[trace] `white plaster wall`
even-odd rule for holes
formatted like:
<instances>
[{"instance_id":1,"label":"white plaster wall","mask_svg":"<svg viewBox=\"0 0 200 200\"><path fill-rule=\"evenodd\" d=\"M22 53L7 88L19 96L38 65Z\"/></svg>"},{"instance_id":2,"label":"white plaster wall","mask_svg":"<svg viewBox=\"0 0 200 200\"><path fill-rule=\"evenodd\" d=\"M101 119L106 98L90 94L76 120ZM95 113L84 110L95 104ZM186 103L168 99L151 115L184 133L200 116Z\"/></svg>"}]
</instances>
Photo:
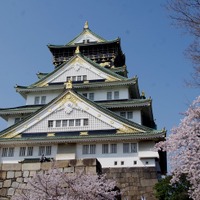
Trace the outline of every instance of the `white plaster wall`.
<instances>
[{"instance_id":1,"label":"white plaster wall","mask_svg":"<svg viewBox=\"0 0 200 200\"><path fill-rule=\"evenodd\" d=\"M68 68L66 69L63 68L63 72L58 72L59 74L54 79L49 82L53 83L62 82L66 82L67 78L67 77L76 76L80 76L87 75L87 80L88 80L104 79L105 78L105 73L104 75L99 70L95 69L94 68L93 66L89 64L83 63L81 64L78 63L74 64L70 65L72 66L67 66L67 63L65 66ZM91 70L92 68L93 70L93 71Z\"/></svg>"},{"instance_id":2,"label":"white plaster wall","mask_svg":"<svg viewBox=\"0 0 200 200\"><path fill-rule=\"evenodd\" d=\"M88 93L88 97L89 97L89 93L94 93L94 101L102 101L107 100L107 92L112 92L112 99L114 99L114 91L119 91L119 99L128 99L129 97L129 93L127 88L111 88L113 89L109 89L105 90L105 89L100 90L102 89L94 90L84 90L78 93Z\"/></svg>"},{"instance_id":3,"label":"white plaster wall","mask_svg":"<svg viewBox=\"0 0 200 200\"><path fill-rule=\"evenodd\" d=\"M26 104L27 105L34 105L34 101L36 96L39 96L41 98L42 96L46 96L46 103L48 103L60 94L59 92L55 92L47 93L39 92L37 93L33 92L35 93L31 93L27 95Z\"/></svg>"},{"instance_id":4,"label":"white plaster wall","mask_svg":"<svg viewBox=\"0 0 200 200\"><path fill-rule=\"evenodd\" d=\"M88 158L97 158L100 162L103 168L108 167L150 167L155 166L155 159L153 158L140 159L138 156L138 153L123 153L123 143L118 143L117 146L117 153L102 154L102 144L96 144L96 154L91 154L83 155L82 152L82 145L80 144L77 145L77 150L76 157L77 159ZM113 164L117 161L117 165ZM138 164L134 164L134 161L138 162L136 163ZM121 161L125 163L122 165Z\"/></svg>"},{"instance_id":5,"label":"white plaster wall","mask_svg":"<svg viewBox=\"0 0 200 200\"><path fill-rule=\"evenodd\" d=\"M128 120L135 122L139 124L142 124L141 115L141 111L139 110L129 110L128 112L131 111L129 112L133 112L133 118ZM115 112L116 114L120 116L120 112L125 112L123 111L125 110L123 110ZM126 116L127 116L127 111L125 111L126 112Z\"/></svg>"},{"instance_id":6,"label":"white plaster wall","mask_svg":"<svg viewBox=\"0 0 200 200\"><path fill-rule=\"evenodd\" d=\"M38 123L26 130L26 133L50 132L65 131L84 131L91 130L112 129L114 128L110 125L106 123L84 111L79 110L75 109L70 113L68 115L64 110L57 111L50 114L49 115L49 116L42 120L39 120ZM84 118L88 118L89 120L89 124L88 126L84 126L58 127L48 128L48 120L55 120L74 119L82 119Z\"/></svg>"},{"instance_id":7,"label":"white plaster wall","mask_svg":"<svg viewBox=\"0 0 200 200\"><path fill-rule=\"evenodd\" d=\"M41 156L38 156L39 148L39 146L34 146L33 151L33 155L31 156L23 156L25 157L19 156L20 147L18 145L17 147L13 147L15 148L14 151L14 156L12 157L2 157L2 147L0 153L1 163L18 163L20 161L24 160L26 158L41 158ZM51 155L45 157L55 158L57 153L57 145L53 145L53 146L49 144L47 145L39 145L42 146L52 146L51 149ZM22 145L22 147L27 147L26 145Z\"/></svg>"}]
</instances>

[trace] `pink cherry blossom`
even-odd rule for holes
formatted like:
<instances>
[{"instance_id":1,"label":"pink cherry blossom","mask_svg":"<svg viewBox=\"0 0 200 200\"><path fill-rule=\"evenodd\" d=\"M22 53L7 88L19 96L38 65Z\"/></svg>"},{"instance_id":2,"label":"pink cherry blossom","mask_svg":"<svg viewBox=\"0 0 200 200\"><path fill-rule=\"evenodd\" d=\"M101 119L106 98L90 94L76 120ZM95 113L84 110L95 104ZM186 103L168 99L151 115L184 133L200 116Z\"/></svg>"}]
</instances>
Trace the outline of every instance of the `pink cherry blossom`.
<instances>
[{"instance_id":1,"label":"pink cherry blossom","mask_svg":"<svg viewBox=\"0 0 200 200\"><path fill-rule=\"evenodd\" d=\"M200 200L200 96L196 98L196 99L184 114L184 118L181 121L178 127L172 129L170 135L166 141L157 143L155 148L167 151L171 167L173 177L172 182L178 181L181 173L186 174L187 178L191 185L189 192L190 197L195 200Z\"/></svg>"}]
</instances>

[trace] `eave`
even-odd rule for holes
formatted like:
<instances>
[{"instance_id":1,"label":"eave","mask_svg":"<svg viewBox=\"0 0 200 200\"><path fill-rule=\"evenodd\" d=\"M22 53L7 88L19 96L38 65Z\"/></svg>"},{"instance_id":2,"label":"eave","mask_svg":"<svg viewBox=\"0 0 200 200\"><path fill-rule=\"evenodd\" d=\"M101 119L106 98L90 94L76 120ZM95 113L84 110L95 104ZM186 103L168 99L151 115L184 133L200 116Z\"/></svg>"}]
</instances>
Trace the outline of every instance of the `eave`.
<instances>
[{"instance_id":1,"label":"eave","mask_svg":"<svg viewBox=\"0 0 200 200\"><path fill-rule=\"evenodd\" d=\"M108 135L110 134L104 135L106 134L100 135L95 135L89 136L91 135L79 136L66 136L56 137L52 136L46 137L20 137L5 139L7 138L0 138L0 145L2 146L12 144L30 144L36 143L34 144L50 143L54 144L61 143L85 143L94 142L99 143L104 142L125 141L132 141L151 140L156 141L165 140L166 134L166 130L161 130L163 131L154 131L142 133L138 133L120 134L116 134Z\"/></svg>"},{"instance_id":2,"label":"eave","mask_svg":"<svg viewBox=\"0 0 200 200\"><path fill-rule=\"evenodd\" d=\"M69 44L69 43L65 45L58 45L48 44L47 46L50 50L51 51L53 49L68 49L73 48L73 49L77 47L77 46L81 47L88 46L96 46L110 44L119 44L120 42L120 38L116 38L118 39L108 41L104 41L95 43L92 42L88 43L81 43Z\"/></svg>"}]
</instances>

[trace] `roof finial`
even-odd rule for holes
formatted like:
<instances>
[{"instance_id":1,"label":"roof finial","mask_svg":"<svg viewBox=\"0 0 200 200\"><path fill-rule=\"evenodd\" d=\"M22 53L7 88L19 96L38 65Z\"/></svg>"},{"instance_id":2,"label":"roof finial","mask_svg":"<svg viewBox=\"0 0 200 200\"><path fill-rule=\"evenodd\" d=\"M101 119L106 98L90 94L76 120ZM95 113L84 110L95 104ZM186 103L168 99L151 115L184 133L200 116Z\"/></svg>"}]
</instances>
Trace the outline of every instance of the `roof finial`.
<instances>
[{"instance_id":1,"label":"roof finial","mask_svg":"<svg viewBox=\"0 0 200 200\"><path fill-rule=\"evenodd\" d=\"M145 93L146 92L142 91L141 96L142 99L146 99Z\"/></svg>"},{"instance_id":2,"label":"roof finial","mask_svg":"<svg viewBox=\"0 0 200 200\"><path fill-rule=\"evenodd\" d=\"M79 54L80 52L79 46L77 46L75 52L75 54Z\"/></svg>"},{"instance_id":3,"label":"roof finial","mask_svg":"<svg viewBox=\"0 0 200 200\"><path fill-rule=\"evenodd\" d=\"M88 23L88 21L86 21L84 25L84 29L88 29L89 28Z\"/></svg>"},{"instance_id":4,"label":"roof finial","mask_svg":"<svg viewBox=\"0 0 200 200\"><path fill-rule=\"evenodd\" d=\"M68 89L72 89L72 82L70 78L65 84L65 88Z\"/></svg>"}]
</instances>

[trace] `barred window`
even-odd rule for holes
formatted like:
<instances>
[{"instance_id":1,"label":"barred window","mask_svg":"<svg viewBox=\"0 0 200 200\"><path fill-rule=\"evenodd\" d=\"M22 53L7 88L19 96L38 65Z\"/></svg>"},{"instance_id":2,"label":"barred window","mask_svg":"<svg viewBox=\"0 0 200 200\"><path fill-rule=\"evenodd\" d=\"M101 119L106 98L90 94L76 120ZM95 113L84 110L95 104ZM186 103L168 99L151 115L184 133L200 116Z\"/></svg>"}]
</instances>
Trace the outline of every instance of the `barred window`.
<instances>
[{"instance_id":1,"label":"barred window","mask_svg":"<svg viewBox=\"0 0 200 200\"><path fill-rule=\"evenodd\" d=\"M132 119L133 117L133 112L127 112L127 119Z\"/></svg>"},{"instance_id":2,"label":"barred window","mask_svg":"<svg viewBox=\"0 0 200 200\"><path fill-rule=\"evenodd\" d=\"M110 149L110 153L117 153L117 144L111 144Z\"/></svg>"},{"instance_id":3,"label":"barred window","mask_svg":"<svg viewBox=\"0 0 200 200\"><path fill-rule=\"evenodd\" d=\"M131 152L133 153L137 153L138 149L137 151L137 143L131 143Z\"/></svg>"},{"instance_id":4,"label":"barred window","mask_svg":"<svg viewBox=\"0 0 200 200\"><path fill-rule=\"evenodd\" d=\"M123 153L129 153L129 143L124 143L123 146Z\"/></svg>"},{"instance_id":5,"label":"barred window","mask_svg":"<svg viewBox=\"0 0 200 200\"><path fill-rule=\"evenodd\" d=\"M102 144L102 154L108 154L109 152L109 145L107 144Z\"/></svg>"},{"instance_id":6,"label":"barred window","mask_svg":"<svg viewBox=\"0 0 200 200\"><path fill-rule=\"evenodd\" d=\"M89 154L89 145L83 145L82 154Z\"/></svg>"},{"instance_id":7,"label":"barred window","mask_svg":"<svg viewBox=\"0 0 200 200\"><path fill-rule=\"evenodd\" d=\"M20 147L19 156L25 156L26 152L26 147Z\"/></svg>"},{"instance_id":8,"label":"barred window","mask_svg":"<svg viewBox=\"0 0 200 200\"><path fill-rule=\"evenodd\" d=\"M45 146L39 146L39 150L38 155L40 156L45 155Z\"/></svg>"},{"instance_id":9,"label":"barred window","mask_svg":"<svg viewBox=\"0 0 200 200\"><path fill-rule=\"evenodd\" d=\"M62 120L62 126L65 127L67 126L67 120Z\"/></svg>"},{"instance_id":10,"label":"barred window","mask_svg":"<svg viewBox=\"0 0 200 200\"><path fill-rule=\"evenodd\" d=\"M53 120L49 120L48 123L48 127L50 127L48 128L53 127Z\"/></svg>"},{"instance_id":11,"label":"barred window","mask_svg":"<svg viewBox=\"0 0 200 200\"><path fill-rule=\"evenodd\" d=\"M95 154L96 152L96 146L97 145L93 144L91 145L90 146L90 154Z\"/></svg>"},{"instance_id":12,"label":"barred window","mask_svg":"<svg viewBox=\"0 0 200 200\"><path fill-rule=\"evenodd\" d=\"M41 99L41 104L45 104L46 102L46 96L42 96Z\"/></svg>"},{"instance_id":13,"label":"barred window","mask_svg":"<svg viewBox=\"0 0 200 200\"><path fill-rule=\"evenodd\" d=\"M61 127L61 120L56 120L56 127Z\"/></svg>"},{"instance_id":14,"label":"barred window","mask_svg":"<svg viewBox=\"0 0 200 200\"><path fill-rule=\"evenodd\" d=\"M81 81L81 76L77 76L77 81Z\"/></svg>"},{"instance_id":15,"label":"barred window","mask_svg":"<svg viewBox=\"0 0 200 200\"><path fill-rule=\"evenodd\" d=\"M27 150L27 156L32 156L33 154L33 147L28 147Z\"/></svg>"},{"instance_id":16,"label":"barred window","mask_svg":"<svg viewBox=\"0 0 200 200\"><path fill-rule=\"evenodd\" d=\"M74 119L70 119L69 122L69 126L74 126Z\"/></svg>"},{"instance_id":17,"label":"barred window","mask_svg":"<svg viewBox=\"0 0 200 200\"><path fill-rule=\"evenodd\" d=\"M112 92L107 92L107 100L111 100L112 98Z\"/></svg>"},{"instance_id":18,"label":"barred window","mask_svg":"<svg viewBox=\"0 0 200 200\"><path fill-rule=\"evenodd\" d=\"M46 155L51 155L51 146L46 146Z\"/></svg>"},{"instance_id":19,"label":"barred window","mask_svg":"<svg viewBox=\"0 0 200 200\"><path fill-rule=\"evenodd\" d=\"M14 147L10 147L8 151L8 157L13 157L14 155Z\"/></svg>"},{"instance_id":20,"label":"barred window","mask_svg":"<svg viewBox=\"0 0 200 200\"><path fill-rule=\"evenodd\" d=\"M114 99L119 99L119 91L114 91Z\"/></svg>"},{"instance_id":21,"label":"barred window","mask_svg":"<svg viewBox=\"0 0 200 200\"><path fill-rule=\"evenodd\" d=\"M76 119L75 122L75 126L81 126L81 120L80 119Z\"/></svg>"},{"instance_id":22,"label":"barred window","mask_svg":"<svg viewBox=\"0 0 200 200\"><path fill-rule=\"evenodd\" d=\"M34 100L34 104L38 105L39 103L40 97L38 96L36 96Z\"/></svg>"},{"instance_id":23,"label":"barred window","mask_svg":"<svg viewBox=\"0 0 200 200\"><path fill-rule=\"evenodd\" d=\"M2 148L2 157L7 157L8 155L8 148Z\"/></svg>"},{"instance_id":24,"label":"barred window","mask_svg":"<svg viewBox=\"0 0 200 200\"><path fill-rule=\"evenodd\" d=\"M87 119L83 119L83 125L85 126L89 125L89 120Z\"/></svg>"},{"instance_id":25,"label":"barred window","mask_svg":"<svg viewBox=\"0 0 200 200\"><path fill-rule=\"evenodd\" d=\"M89 99L93 101L94 99L94 93L89 93Z\"/></svg>"}]
</instances>

